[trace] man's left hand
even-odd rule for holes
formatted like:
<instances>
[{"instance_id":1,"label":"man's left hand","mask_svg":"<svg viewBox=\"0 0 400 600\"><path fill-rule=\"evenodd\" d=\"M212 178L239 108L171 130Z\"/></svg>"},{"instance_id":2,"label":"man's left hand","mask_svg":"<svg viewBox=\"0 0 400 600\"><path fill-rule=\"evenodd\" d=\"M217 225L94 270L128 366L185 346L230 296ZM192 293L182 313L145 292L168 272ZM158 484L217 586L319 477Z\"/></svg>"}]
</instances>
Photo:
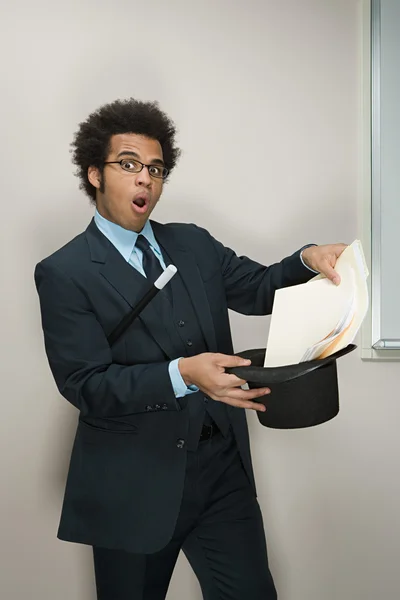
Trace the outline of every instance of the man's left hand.
<instances>
[{"instance_id":1,"label":"man's left hand","mask_svg":"<svg viewBox=\"0 0 400 600\"><path fill-rule=\"evenodd\" d=\"M333 244L309 247L303 250L302 258L306 265L312 269L321 273L337 285L340 283L340 277L334 269L336 262L338 258L348 245L339 243L337 244Z\"/></svg>"}]
</instances>

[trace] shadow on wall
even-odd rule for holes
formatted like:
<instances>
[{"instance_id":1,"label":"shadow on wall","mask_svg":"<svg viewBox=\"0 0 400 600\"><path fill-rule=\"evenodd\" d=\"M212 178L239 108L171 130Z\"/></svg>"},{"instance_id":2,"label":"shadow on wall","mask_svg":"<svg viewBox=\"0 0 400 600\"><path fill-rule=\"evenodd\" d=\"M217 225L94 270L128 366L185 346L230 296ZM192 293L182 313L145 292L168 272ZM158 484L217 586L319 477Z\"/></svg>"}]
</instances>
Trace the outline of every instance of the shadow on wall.
<instances>
[{"instance_id":1,"label":"shadow on wall","mask_svg":"<svg viewBox=\"0 0 400 600\"><path fill-rule=\"evenodd\" d=\"M40 495L43 503L58 511L63 497L70 456L77 425L78 411L58 393L45 353L38 298L33 278L33 274L36 264L72 239L87 227L93 212L87 200L86 205L89 210L85 211L85 199L81 197L78 210L71 210L71 205L78 205L77 199L71 198L52 204L48 202L50 209L37 214L35 223L29 223L29 229L25 232L29 242L32 264L31 263L32 298L30 323L32 352L35 357L38 374L36 378L37 386L32 392L34 396L41 399L41 413L38 418L42 443L40 448L41 454L38 458L39 477L42 482Z\"/></svg>"}]
</instances>

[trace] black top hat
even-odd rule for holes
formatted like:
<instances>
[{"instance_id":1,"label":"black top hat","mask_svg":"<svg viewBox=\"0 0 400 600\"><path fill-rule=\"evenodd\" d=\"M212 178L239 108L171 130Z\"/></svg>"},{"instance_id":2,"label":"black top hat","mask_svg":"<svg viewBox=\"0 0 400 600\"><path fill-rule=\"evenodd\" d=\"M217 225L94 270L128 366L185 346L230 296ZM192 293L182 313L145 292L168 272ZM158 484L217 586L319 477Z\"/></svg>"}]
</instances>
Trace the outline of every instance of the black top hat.
<instances>
[{"instance_id":1,"label":"black top hat","mask_svg":"<svg viewBox=\"0 0 400 600\"><path fill-rule=\"evenodd\" d=\"M310 427L327 421L336 416L339 411L339 399L336 360L354 350L357 346L350 344L345 348L323 359L314 360L286 366L276 367L263 367L266 349L254 349L237 353L238 356L251 360L252 364L249 366L226 368L226 372L231 373L242 379L247 381L250 388L269 387L272 393L254 400L265 404L266 412L257 411L258 418L261 424L270 428L287 429Z\"/></svg>"}]
</instances>

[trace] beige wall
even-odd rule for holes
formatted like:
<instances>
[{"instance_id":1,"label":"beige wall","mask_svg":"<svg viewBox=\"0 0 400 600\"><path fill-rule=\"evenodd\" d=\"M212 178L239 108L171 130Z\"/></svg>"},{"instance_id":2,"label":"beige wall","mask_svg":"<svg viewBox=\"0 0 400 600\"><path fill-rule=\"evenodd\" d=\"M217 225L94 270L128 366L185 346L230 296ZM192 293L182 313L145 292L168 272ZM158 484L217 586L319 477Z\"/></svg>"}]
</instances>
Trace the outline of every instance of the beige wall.
<instances>
[{"instance_id":1,"label":"beige wall","mask_svg":"<svg viewBox=\"0 0 400 600\"><path fill-rule=\"evenodd\" d=\"M62 3L23 0L7 7L1 16L2 96L1 192L2 370L2 406L0 423L1 521L0 597L6 600L91 600L94 594L90 549L55 540L65 477L77 414L58 394L46 365L33 275L34 264L85 228L93 211L77 187L70 161L69 144L78 123L102 103L129 96L158 100L177 122L184 154L153 216L161 220L193 221L206 227L226 244L268 264L308 242L351 241L360 235L359 204L361 73L360 6L356 0L207 0L135 1L78 0ZM263 429L251 413L249 419L258 490L268 537L271 565L282 600L396 600L400 586L399 453L399 363L366 363L355 353L340 362L341 413L331 422L310 430L286 432ZM265 344L269 319L232 316L236 350ZM168 598L172 600L199 600L199 588L184 558L180 558Z\"/></svg>"}]
</instances>

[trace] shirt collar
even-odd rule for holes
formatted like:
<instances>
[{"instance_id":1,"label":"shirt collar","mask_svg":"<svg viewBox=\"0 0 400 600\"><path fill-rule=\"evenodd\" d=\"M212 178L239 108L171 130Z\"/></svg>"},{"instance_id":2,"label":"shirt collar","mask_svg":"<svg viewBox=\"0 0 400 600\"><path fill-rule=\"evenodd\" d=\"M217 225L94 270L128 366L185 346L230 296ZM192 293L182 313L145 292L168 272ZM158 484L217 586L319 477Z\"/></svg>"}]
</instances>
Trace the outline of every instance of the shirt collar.
<instances>
[{"instance_id":1,"label":"shirt collar","mask_svg":"<svg viewBox=\"0 0 400 600\"><path fill-rule=\"evenodd\" d=\"M118 225L104 218L96 209L94 217L95 222L100 231L104 234L120 253L126 261L128 261L134 249L138 235L136 232L125 229ZM140 234L146 238L152 247L158 250L158 245L155 238L150 222L147 220Z\"/></svg>"}]
</instances>

